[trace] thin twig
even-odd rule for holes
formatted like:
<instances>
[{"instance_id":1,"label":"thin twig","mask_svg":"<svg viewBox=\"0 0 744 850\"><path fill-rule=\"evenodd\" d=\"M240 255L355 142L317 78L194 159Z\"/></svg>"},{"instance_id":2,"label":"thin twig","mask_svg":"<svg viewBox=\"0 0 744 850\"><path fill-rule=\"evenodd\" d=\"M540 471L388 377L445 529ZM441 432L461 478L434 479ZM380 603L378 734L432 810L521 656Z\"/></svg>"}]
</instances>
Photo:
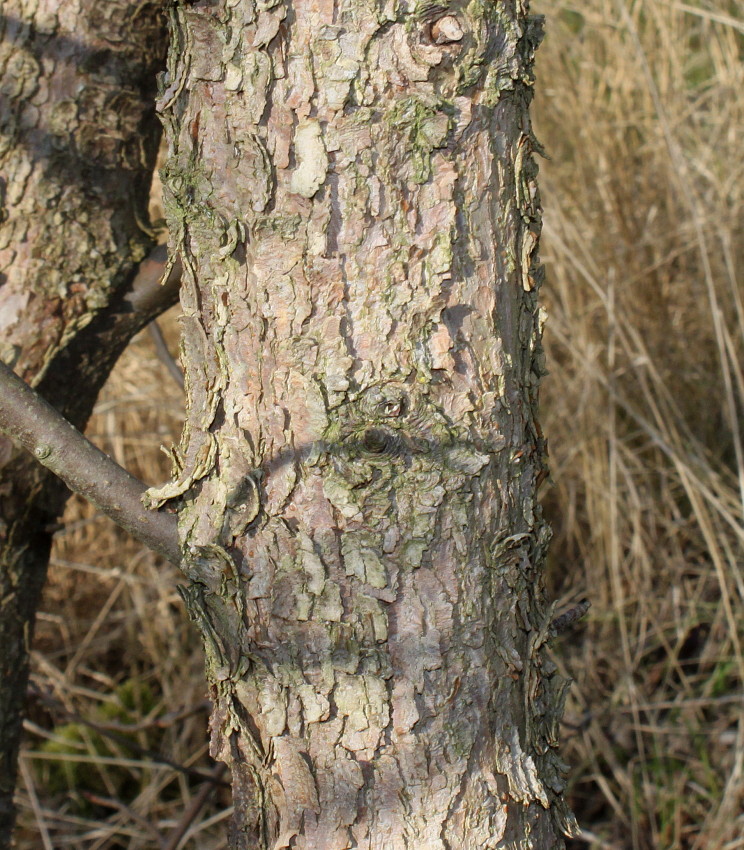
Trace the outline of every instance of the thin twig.
<instances>
[{"instance_id":1,"label":"thin twig","mask_svg":"<svg viewBox=\"0 0 744 850\"><path fill-rule=\"evenodd\" d=\"M36 819L37 824L42 841L45 850L54 850L51 839L42 810L39 803L31 773L24 759L19 759L19 769L28 793L30 803Z\"/></svg>"},{"instance_id":2,"label":"thin twig","mask_svg":"<svg viewBox=\"0 0 744 850\"><path fill-rule=\"evenodd\" d=\"M175 723L200 713L207 713L211 711L212 703L206 699L192 705L183 707L169 712L134 723L125 723L110 721L92 723L88 721L83 721L80 715L74 715L76 720L95 727L97 731L109 730L126 734L130 734L150 729L167 729ZM58 699L42 691L33 685L28 688L28 699L35 699L51 709L61 712L68 717L73 717L73 713Z\"/></svg>"},{"instance_id":3,"label":"thin twig","mask_svg":"<svg viewBox=\"0 0 744 850\"><path fill-rule=\"evenodd\" d=\"M4 364L0 363L0 429L19 443L41 463L64 481L71 490L81 495L140 541L175 564L181 562L175 515L147 510L140 501L146 487L90 442L39 395L19 378Z\"/></svg>"},{"instance_id":4,"label":"thin twig","mask_svg":"<svg viewBox=\"0 0 744 850\"><path fill-rule=\"evenodd\" d=\"M154 825L127 805L122 802L109 797L105 797L86 791L82 791L83 798L93 804L112 809L118 812L140 826L143 830L147 832L162 850L166 850L163 838Z\"/></svg>"},{"instance_id":5,"label":"thin twig","mask_svg":"<svg viewBox=\"0 0 744 850\"><path fill-rule=\"evenodd\" d=\"M79 714L68 710L60 702L38 690L34 690L32 695L62 713L67 721L83 725L134 753L140 756L148 758L152 762L166 766L191 778L209 783L215 782L227 788L230 784L213 779L213 774L208 774L195 768L190 768L164 756L153 750L139 745L129 737L107 727L107 724L100 724L90 720ZM66 754L72 760L88 760L76 754Z\"/></svg>"},{"instance_id":6,"label":"thin twig","mask_svg":"<svg viewBox=\"0 0 744 850\"><path fill-rule=\"evenodd\" d=\"M213 791L216 784L220 783L227 767L224 763L218 763L212 771L212 782L204 784L193 798L191 802L184 812L179 823L168 835L162 846L162 850L176 850L184 836Z\"/></svg>"},{"instance_id":7,"label":"thin twig","mask_svg":"<svg viewBox=\"0 0 744 850\"><path fill-rule=\"evenodd\" d=\"M148 326L149 331L154 343L158 357L165 366L171 376L182 390L184 389L184 378L183 373L178 364L170 352L166 343L161 328L154 319Z\"/></svg>"}]
</instances>

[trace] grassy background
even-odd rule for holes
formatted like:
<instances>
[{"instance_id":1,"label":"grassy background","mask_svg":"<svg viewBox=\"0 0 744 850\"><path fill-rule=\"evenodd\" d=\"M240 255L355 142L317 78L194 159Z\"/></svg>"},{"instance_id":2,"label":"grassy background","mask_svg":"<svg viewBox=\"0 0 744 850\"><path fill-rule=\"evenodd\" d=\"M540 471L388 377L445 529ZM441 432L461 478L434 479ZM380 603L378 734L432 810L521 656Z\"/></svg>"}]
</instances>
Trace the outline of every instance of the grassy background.
<instances>
[{"instance_id":1,"label":"grassy background","mask_svg":"<svg viewBox=\"0 0 744 850\"><path fill-rule=\"evenodd\" d=\"M570 799L584 831L571 848L727 850L744 847L744 658L744 515L744 454L742 442L744 307L736 274L742 265L744 6L740 0L586 0L582 3L534 0L534 11L548 16L547 37L538 57L535 126L550 158L540 166L545 225L541 251L548 271L543 297L549 315L545 338L550 374L543 387L543 426L550 443L554 484L545 488L544 504L556 530L548 571L548 586L563 608L587 595L593 604L588 616L554 646L557 662L574 681L565 717L563 754L571 769ZM175 590L177 572L121 535L83 503L72 501L57 539L34 650L31 705L21 769L19 848L175 848L175 829L188 826L184 848L222 848L230 797L221 786L191 820L184 814L206 783L158 761L163 755L183 766L209 772L200 649ZM182 393L165 371L146 332L133 343L104 391L89 430L91 437L137 475L154 484L167 478L167 460L157 449L178 439ZM169 340L176 339L177 321L172 315L163 322Z\"/></svg>"}]
</instances>

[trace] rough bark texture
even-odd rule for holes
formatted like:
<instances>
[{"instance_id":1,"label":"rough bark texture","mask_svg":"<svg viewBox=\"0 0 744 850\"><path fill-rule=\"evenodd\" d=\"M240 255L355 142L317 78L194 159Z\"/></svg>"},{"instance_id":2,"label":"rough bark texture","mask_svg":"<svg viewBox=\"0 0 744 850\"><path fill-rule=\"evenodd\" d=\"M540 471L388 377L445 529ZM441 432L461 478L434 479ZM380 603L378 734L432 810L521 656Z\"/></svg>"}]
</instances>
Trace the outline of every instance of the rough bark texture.
<instances>
[{"instance_id":1,"label":"rough bark texture","mask_svg":"<svg viewBox=\"0 0 744 850\"><path fill-rule=\"evenodd\" d=\"M0 358L33 385L80 429L84 426L98 392L119 352L147 316L135 314L119 293L132 282L133 270L154 244L137 222L146 220L147 198L159 133L152 106L154 79L165 53L165 22L159 3L136 0L4 0L0 22ZM28 650L34 617L46 571L51 536L48 527L61 512L67 493L64 487L4 437L0 440L0 847L8 847L13 821L12 803L18 746L28 671Z\"/></svg>"},{"instance_id":2,"label":"rough bark texture","mask_svg":"<svg viewBox=\"0 0 744 850\"><path fill-rule=\"evenodd\" d=\"M213 700L212 752L232 765L236 811L233 848L421 850L560 847L573 822L562 799L563 768L554 751L564 689L544 651L551 617L542 597L541 568L549 535L535 501L545 451L535 417L536 389L542 370L537 300L539 211L529 114L532 56L540 36L540 20L528 18L526 2L413 3L315 0L207 0L175 7L169 68L160 99L169 145L165 185L172 246L185 266L182 294L188 418L171 483L151 494L154 504L178 498L190 613L203 631Z\"/></svg>"}]
</instances>

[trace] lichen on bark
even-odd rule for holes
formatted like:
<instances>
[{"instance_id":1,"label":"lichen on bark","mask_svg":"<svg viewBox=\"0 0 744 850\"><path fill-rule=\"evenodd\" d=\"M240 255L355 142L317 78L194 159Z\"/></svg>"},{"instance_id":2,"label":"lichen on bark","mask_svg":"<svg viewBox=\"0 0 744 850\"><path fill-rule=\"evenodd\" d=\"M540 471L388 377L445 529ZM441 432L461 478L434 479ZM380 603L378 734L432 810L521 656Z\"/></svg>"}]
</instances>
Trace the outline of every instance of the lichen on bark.
<instances>
[{"instance_id":1,"label":"lichen on bark","mask_svg":"<svg viewBox=\"0 0 744 850\"><path fill-rule=\"evenodd\" d=\"M545 450L536 417L536 391L542 372L537 290L541 275L536 249L540 217L528 108L539 25L522 2L469 2L450 7L366 0L282 2L223 1L173 7L174 43L160 103L169 146L165 193L174 250L184 263L184 345L189 407L173 480L152 497L177 501L188 578L187 603L205 638L213 699L212 753L232 764L236 804L233 847L416 850L561 847L574 822L562 799L564 769L555 752L564 685L544 651L552 615L542 596L541 570L549 535L535 498ZM247 517L234 518L244 496L252 500Z\"/></svg>"}]
</instances>

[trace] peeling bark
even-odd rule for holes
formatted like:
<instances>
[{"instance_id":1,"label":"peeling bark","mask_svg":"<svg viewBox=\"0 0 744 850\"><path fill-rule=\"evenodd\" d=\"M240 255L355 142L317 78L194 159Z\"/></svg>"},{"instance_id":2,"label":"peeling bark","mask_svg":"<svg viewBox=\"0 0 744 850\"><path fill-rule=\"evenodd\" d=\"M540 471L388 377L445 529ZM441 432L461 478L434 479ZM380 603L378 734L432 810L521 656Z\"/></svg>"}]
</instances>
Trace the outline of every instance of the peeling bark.
<instances>
[{"instance_id":1,"label":"peeling bark","mask_svg":"<svg viewBox=\"0 0 744 850\"><path fill-rule=\"evenodd\" d=\"M555 750L565 686L544 652L553 613L544 601L541 574L549 534L535 498L545 452L534 408L542 364L538 300L540 211L528 109L540 20L528 16L526 2L427 3L217 0L173 7L170 61L159 102L170 148L163 181L173 250L183 262L183 340L189 411L171 482L150 495L153 503L178 502L189 611L203 632L213 700L212 754L232 767L236 810L231 847L408 850L561 847L574 822L563 801L563 769Z\"/></svg>"},{"instance_id":2,"label":"peeling bark","mask_svg":"<svg viewBox=\"0 0 744 850\"><path fill-rule=\"evenodd\" d=\"M152 105L155 74L165 54L165 21L158 2L135 0L69 0L4 0L0 24L0 357L79 428L84 427L100 388L131 335L165 305L138 314L122 296L141 261L153 247L153 239L137 222L144 222L159 132ZM0 437L0 810L0 848L9 846L14 816L12 801L28 669L28 652L34 618L46 572L51 537L49 527L62 511L68 491L4 437Z\"/></svg>"}]
</instances>

